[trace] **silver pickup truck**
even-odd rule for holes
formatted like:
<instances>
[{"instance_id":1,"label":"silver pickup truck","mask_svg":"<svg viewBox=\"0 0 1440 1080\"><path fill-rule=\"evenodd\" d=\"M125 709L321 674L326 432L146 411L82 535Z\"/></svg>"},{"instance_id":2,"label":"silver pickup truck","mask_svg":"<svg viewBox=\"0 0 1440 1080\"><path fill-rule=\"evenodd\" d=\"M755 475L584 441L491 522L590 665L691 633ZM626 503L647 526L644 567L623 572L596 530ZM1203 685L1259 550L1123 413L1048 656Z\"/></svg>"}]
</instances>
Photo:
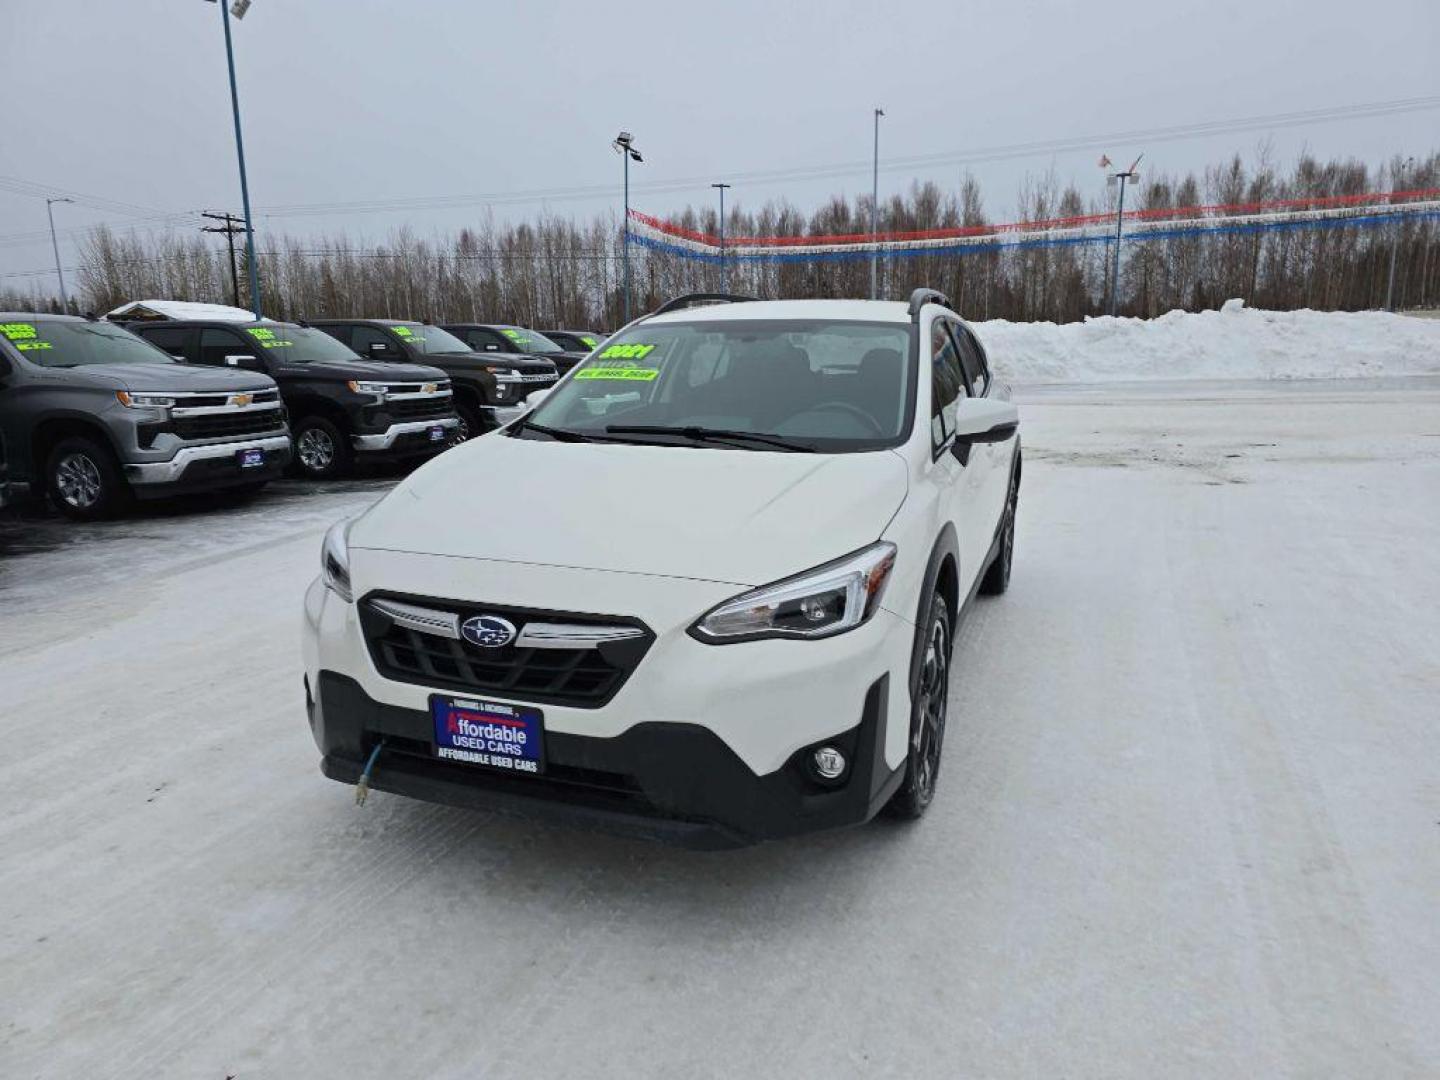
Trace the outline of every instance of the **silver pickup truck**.
<instances>
[{"instance_id":1,"label":"silver pickup truck","mask_svg":"<svg viewBox=\"0 0 1440 1080\"><path fill-rule=\"evenodd\" d=\"M279 474L291 460L291 447L286 415L274 380L256 372L185 365L120 326L83 318L33 313L0 313L0 418L10 482L48 493L61 512L82 520L107 516L133 497L148 497L225 489L254 491Z\"/></svg>"}]
</instances>

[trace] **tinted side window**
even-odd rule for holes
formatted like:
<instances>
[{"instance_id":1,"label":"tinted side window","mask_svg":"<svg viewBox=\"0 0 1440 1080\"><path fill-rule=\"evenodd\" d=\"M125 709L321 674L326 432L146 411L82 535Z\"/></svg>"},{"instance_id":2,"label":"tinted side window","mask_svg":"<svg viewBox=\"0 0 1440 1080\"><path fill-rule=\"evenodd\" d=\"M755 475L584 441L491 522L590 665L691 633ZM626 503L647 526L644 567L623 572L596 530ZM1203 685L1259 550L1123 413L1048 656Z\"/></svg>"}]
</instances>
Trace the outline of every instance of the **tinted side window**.
<instances>
[{"instance_id":1,"label":"tinted side window","mask_svg":"<svg viewBox=\"0 0 1440 1080\"><path fill-rule=\"evenodd\" d=\"M465 339L470 346L478 351L510 351L513 347L509 341L496 332L482 329L473 329L466 332Z\"/></svg>"},{"instance_id":2,"label":"tinted side window","mask_svg":"<svg viewBox=\"0 0 1440 1080\"><path fill-rule=\"evenodd\" d=\"M204 328L200 335L198 359L199 363L217 366L226 366L226 356L248 355L253 357L258 350L248 344L235 332L228 330Z\"/></svg>"},{"instance_id":3,"label":"tinted side window","mask_svg":"<svg viewBox=\"0 0 1440 1080\"><path fill-rule=\"evenodd\" d=\"M385 333L376 328L363 325L358 325L353 328L351 347L363 357L398 358L402 356L401 351ZM375 345L381 345L383 349L371 348Z\"/></svg>"},{"instance_id":4,"label":"tinted side window","mask_svg":"<svg viewBox=\"0 0 1440 1080\"><path fill-rule=\"evenodd\" d=\"M344 324L324 325L317 328L347 346L352 346L352 327Z\"/></svg>"},{"instance_id":5,"label":"tinted side window","mask_svg":"<svg viewBox=\"0 0 1440 1080\"><path fill-rule=\"evenodd\" d=\"M937 319L932 323L931 342L932 384L932 444L937 448L950 438L955 429L955 413L959 399L964 393L964 378L956 348L943 319Z\"/></svg>"},{"instance_id":6,"label":"tinted side window","mask_svg":"<svg viewBox=\"0 0 1440 1080\"><path fill-rule=\"evenodd\" d=\"M971 389L971 395L977 397L982 396L987 392L989 384L989 375L986 365L983 351L974 337L965 327L957 325L953 328L960 346L960 355L967 383Z\"/></svg>"},{"instance_id":7,"label":"tinted side window","mask_svg":"<svg viewBox=\"0 0 1440 1080\"><path fill-rule=\"evenodd\" d=\"M140 327L136 330L142 337L172 356L183 359L185 355L185 348L192 331L188 328L162 327Z\"/></svg>"}]
</instances>

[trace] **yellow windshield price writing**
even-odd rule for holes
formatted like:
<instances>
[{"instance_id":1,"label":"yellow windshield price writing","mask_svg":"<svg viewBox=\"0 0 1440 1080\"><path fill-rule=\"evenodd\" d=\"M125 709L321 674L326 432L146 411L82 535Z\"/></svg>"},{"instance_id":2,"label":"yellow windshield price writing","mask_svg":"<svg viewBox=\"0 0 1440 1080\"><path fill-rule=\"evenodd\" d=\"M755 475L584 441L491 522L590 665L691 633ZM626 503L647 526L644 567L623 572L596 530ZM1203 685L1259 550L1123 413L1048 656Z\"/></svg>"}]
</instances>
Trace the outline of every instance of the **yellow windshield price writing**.
<instances>
[{"instance_id":1,"label":"yellow windshield price writing","mask_svg":"<svg viewBox=\"0 0 1440 1080\"><path fill-rule=\"evenodd\" d=\"M293 342L288 340L280 340L275 337L274 331L263 328L250 328L246 331L255 338L264 348L273 348L293 346Z\"/></svg>"},{"instance_id":2,"label":"yellow windshield price writing","mask_svg":"<svg viewBox=\"0 0 1440 1080\"><path fill-rule=\"evenodd\" d=\"M618 344L609 346L600 355L600 359L639 359L645 357L657 347L653 344Z\"/></svg>"},{"instance_id":3,"label":"yellow windshield price writing","mask_svg":"<svg viewBox=\"0 0 1440 1080\"><path fill-rule=\"evenodd\" d=\"M580 339L585 346L592 349L598 345L598 341L594 337L588 336L581 336Z\"/></svg>"},{"instance_id":4,"label":"yellow windshield price writing","mask_svg":"<svg viewBox=\"0 0 1440 1080\"><path fill-rule=\"evenodd\" d=\"M36 338L37 334L35 326L29 323L13 322L9 323L0 323L0 331L11 341Z\"/></svg>"},{"instance_id":5,"label":"yellow windshield price writing","mask_svg":"<svg viewBox=\"0 0 1440 1080\"><path fill-rule=\"evenodd\" d=\"M653 368L602 366L601 367L583 368L575 372L574 377L579 380L652 381L659 375L658 369Z\"/></svg>"}]
</instances>

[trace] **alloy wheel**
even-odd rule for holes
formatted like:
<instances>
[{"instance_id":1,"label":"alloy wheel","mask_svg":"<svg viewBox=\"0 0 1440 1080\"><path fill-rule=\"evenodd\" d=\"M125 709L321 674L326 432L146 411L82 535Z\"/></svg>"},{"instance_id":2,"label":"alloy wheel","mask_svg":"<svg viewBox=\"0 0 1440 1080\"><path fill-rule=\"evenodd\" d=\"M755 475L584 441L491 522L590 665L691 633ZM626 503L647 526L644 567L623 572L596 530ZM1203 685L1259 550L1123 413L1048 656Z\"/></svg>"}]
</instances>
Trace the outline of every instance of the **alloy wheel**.
<instances>
[{"instance_id":1,"label":"alloy wheel","mask_svg":"<svg viewBox=\"0 0 1440 1080\"><path fill-rule=\"evenodd\" d=\"M308 470L314 472L324 472L333 464L335 457L335 446L328 433L321 429L312 427L305 430L300 436L297 443L297 453L303 466Z\"/></svg>"},{"instance_id":2,"label":"alloy wheel","mask_svg":"<svg viewBox=\"0 0 1440 1080\"><path fill-rule=\"evenodd\" d=\"M936 613L929 631L920 677L920 717L912 738L913 759L916 769L915 788L922 802L928 802L933 793L938 772L946 720L948 699L949 637L948 621L943 612Z\"/></svg>"},{"instance_id":3,"label":"alloy wheel","mask_svg":"<svg viewBox=\"0 0 1440 1080\"><path fill-rule=\"evenodd\" d=\"M71 507L81 510L93 509L100 501L103 484L99 467L89 455L76 452L65 455L58 464L56 470L56 487L62 499Z\"/></svg>"}]
</instances>

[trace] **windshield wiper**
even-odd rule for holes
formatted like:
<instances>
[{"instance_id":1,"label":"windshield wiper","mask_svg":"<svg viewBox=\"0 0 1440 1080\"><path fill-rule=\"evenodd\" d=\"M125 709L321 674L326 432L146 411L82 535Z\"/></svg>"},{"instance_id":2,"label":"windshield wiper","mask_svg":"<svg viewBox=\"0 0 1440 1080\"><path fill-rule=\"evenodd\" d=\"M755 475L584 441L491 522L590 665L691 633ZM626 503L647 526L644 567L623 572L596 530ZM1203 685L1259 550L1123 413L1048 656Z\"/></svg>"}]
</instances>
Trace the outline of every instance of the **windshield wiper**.
<instances>
[{"instance_id":1,"label":"windshield wiper","mask_svg":"<svg viewBox=\"0 0 1440 1080\"><path fill-rule=\"evenodd\" d=\"M661 435L673 435L699 442L739 441L756 443L796 452L816 452L814 447L781 436L744 431L693 426L637 425L607 425L607 433L619 435L631 434L638 435L654 434Z\"/></svg>"},{"instance_id":2,"label":"windshield wiper","mask_svg":"<svg viewBox=\"0 0 1440 1080\"><path fill-rule=\"evenodd\" d=\"M586 434L567 429L555 428L535 423L526 416L520 419L511 430L515 432L522 430L531 430L546 435L563 442L588 442L595 441L592 437Z\"/></svg>"}]
</instances>

